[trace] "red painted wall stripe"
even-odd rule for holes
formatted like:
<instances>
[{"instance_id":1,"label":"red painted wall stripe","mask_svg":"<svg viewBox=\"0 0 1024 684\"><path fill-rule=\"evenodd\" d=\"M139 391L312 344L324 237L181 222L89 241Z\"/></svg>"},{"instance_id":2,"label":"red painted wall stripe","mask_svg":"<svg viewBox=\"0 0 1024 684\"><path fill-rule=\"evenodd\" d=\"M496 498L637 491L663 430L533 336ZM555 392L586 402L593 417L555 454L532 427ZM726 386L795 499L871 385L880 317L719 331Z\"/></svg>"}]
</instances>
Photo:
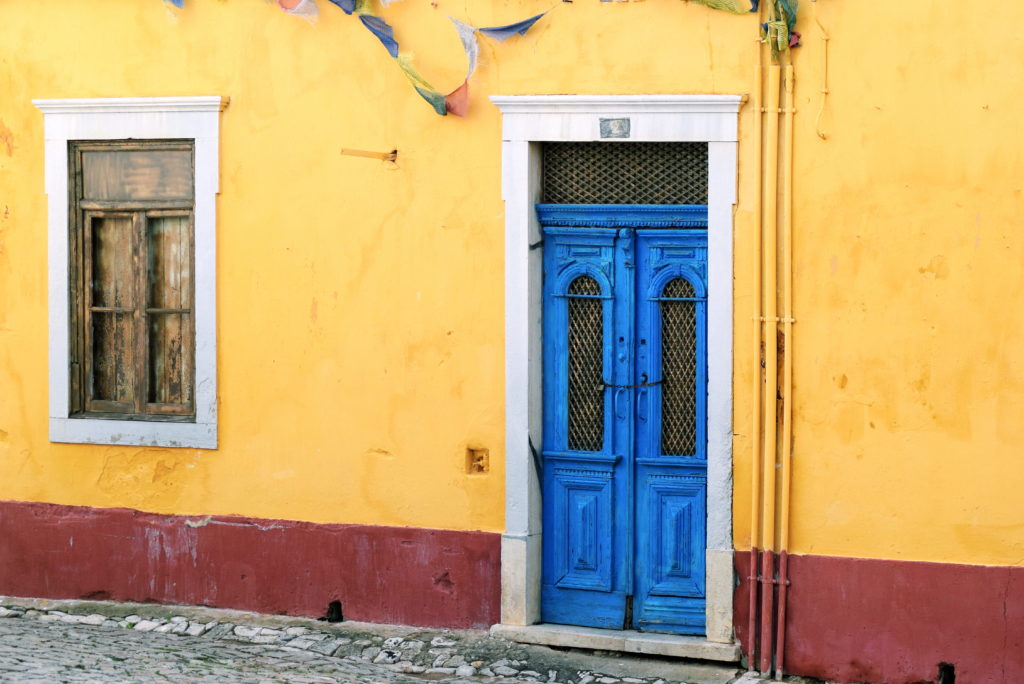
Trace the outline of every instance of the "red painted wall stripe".
<instances>
[{"instance_id":1,"label":"red painted wall stripe","mask_svg":"<svg viewBox=\"0 0 1024 684\"><path fill-rule=\"evenodd\" d=\"M0 593L19 596L95 599L202 605L311 617L323 617L330 601L341 600L345 619L439 627L483 628L500 621L500 534L341 524L322 524L225 516L209 518L158 515L125 509L102 509L19 502L0 502Z\"/></svg>"},{"instance_id":2,"label":"red painted wall stripe","mask_svg":"<svg viewBox=\"0 0 1024 684\"><path fill-rule=\"evenodd\" d=\"M788 608L788 628L785 660L786 672L841 682L863 682L905 684L935 681L939 662L954 664L957 681L969 684L1001 684L1021 681L1024 676L1024 567L996 567L835 557L790 555L790 585ZM746 643L748 585L744 579L737 590L735 606L740 638ZM736 568L743 578L749 566L749 552L736 552Z\"/></svg>"}]
</instances>

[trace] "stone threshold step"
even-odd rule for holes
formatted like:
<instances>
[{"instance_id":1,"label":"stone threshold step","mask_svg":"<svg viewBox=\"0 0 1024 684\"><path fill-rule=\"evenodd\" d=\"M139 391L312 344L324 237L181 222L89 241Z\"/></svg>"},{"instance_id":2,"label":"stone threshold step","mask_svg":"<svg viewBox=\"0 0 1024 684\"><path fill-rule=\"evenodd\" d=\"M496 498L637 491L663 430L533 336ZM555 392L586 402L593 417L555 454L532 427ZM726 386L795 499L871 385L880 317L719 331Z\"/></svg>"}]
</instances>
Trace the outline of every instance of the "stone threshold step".
<instances>
[{"instance_id":1,"label":"stone threshold step","mask_svg":"<svg viewBox=\"0 0 1024 684\"><path fill-rule=\"evenodd\" d=\"M538 624L526 626L495 624L489 632L494 636L517 642L553 646L567 647L724 662L739 662L741 653L739 644L713 642L701 637L656 634L627 630L619 631L585 627L549 624Z\"/></svg>"}]
</instances>

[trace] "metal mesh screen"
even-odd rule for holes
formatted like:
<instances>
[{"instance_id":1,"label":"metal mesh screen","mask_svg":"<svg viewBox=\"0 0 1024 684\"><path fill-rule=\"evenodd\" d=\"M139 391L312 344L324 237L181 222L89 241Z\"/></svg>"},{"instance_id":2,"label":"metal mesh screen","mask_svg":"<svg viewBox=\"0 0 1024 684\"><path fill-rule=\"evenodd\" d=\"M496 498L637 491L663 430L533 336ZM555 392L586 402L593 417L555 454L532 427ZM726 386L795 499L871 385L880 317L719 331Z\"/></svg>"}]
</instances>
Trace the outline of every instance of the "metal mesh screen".
<instances>
[{"instance_id":1,"label":"metal mesh screen","mask_svg":"<svg viewBox=\"0 0 1024 684\"><path fill-rule=\"evenodd\" d=\"M581 276L570 282L568 304L568 446L569 450L600 451L603 447L604 423L603 360L603 315L601 299L575 297L571 295L600 295L600 285L590 276Z\"/></svg>"},{"instance_id":2,"label":"metal mesh screen","mask_svg":"<svg viewBox=\"0 0 1024 684\"><path fill-rule=\"evenodd\" d=\"M549 142L542 145L542 202L557 204L707 204L708 153L706 143L653 143Z\"/></svg>"},{"instance_id":3,"label":"metal mesh screen","mask_svg":"<svg viewBox=\"0 0 1024 684\"><path fill-rule=\"evenodd\" d=\"M697 362L697 322L695 301L669 301L660 301L662 333L662 371L663 375L662 396L661 452L666 455L691 455L696 453L696 384ZM694 287L684 278L675 278L665 286L662 297L695 297Z\"/></svg>"}]
</instances>

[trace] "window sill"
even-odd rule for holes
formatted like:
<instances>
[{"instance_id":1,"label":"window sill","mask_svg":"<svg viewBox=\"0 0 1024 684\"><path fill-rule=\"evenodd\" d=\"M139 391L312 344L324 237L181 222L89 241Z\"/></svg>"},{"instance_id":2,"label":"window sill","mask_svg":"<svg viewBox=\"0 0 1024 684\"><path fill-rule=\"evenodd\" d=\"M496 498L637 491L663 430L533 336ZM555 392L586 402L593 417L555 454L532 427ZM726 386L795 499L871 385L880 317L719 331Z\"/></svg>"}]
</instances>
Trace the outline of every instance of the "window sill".
<instances>
[{"instance_id":1,"label":"window sill","mask_svg":"<svg viewBox=\"0 0 1024 684\"><path fill-rule=\"evenodd\" d=\"M133 422L156 422L195 423L195 415L153 414L108 414L97 412L82 412L69 415L69 419L80 420L117 420Z\"/></svg>"},{"instance_id":2,"label":"window sill","mask_svg":"<svg viewBox=\"0 0 1024 684\"><path fill-rule=\"evenodd\" d=\"M50 442L139 446L172 447L217 449L217 428L215 423L124 420L77 417L73 418L60 418L50 417Z\"/></svg>"}]
</instances>

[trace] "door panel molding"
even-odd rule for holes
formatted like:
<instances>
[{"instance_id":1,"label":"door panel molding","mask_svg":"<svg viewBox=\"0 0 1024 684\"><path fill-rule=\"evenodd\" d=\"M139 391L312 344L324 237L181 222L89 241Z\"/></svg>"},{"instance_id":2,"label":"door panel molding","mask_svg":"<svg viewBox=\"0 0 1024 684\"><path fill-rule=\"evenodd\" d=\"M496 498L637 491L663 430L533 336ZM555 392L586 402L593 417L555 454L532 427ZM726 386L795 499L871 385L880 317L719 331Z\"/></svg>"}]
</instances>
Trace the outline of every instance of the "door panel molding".
<instances>
[{"instance_id":1,"label":"door panel molding","mask_svg":"<svg viewBox=\"0 0 1024 684\"><path fill-rule=\"evenodd\" d=\"M553 546L556 550L555 564L557 579L552 583L560 589L579 589L609 592L613 589L611 553L601 533L612 528L612 513L616 504L612 484L612 471L555 467L552 479L554 486L548 495L555 498L553 508L564 508L562 517L567 524L547 536L565 537Z\"/></svg>"}]
</instances>

